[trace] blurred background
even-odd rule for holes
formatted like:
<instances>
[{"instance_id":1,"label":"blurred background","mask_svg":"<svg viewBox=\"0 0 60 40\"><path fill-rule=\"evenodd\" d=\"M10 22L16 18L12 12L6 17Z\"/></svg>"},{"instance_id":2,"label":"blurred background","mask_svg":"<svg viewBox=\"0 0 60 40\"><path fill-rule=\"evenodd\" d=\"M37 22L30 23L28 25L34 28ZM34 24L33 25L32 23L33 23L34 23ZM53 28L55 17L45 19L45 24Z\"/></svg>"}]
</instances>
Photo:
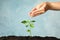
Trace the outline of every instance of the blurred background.
<instances>
[{"instance_id":1,"label":"blurred background","mask_svg":"<svg viewBox=\"0 0 60 40\"><path fill-rule=\"evenodd\" d=\"M44 36L42 37L47 36L59 37L60 39L60 11L52 11L50 10L46 12L46 13L36 17L32 18L28 17L30 16L28 15L32 8L39 4L43 2L49 1L50 2L56 2L60 1L60 0L0 0L0 37L3 36L8 36L12 35L19 36L27 36L30 34L26 32L26 27L20 22L23 20L36 20L35 24L35 28L32 29L32 35L35 36Z\"/></svg>"}]
</instances>

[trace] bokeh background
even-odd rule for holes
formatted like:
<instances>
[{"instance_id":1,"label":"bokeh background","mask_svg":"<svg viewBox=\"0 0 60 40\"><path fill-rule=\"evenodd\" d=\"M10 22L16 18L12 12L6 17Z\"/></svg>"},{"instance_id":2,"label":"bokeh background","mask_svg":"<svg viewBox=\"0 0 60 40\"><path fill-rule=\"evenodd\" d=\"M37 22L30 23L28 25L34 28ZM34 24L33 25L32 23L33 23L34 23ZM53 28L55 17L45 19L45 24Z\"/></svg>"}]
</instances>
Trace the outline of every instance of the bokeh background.
<instances>
[{"instance_id":1,"label":"bokeh background","mask_svg":"<svg viewBox=\"0 0 60 40\"><path fill-rule=\"evenodd\" d=\"M32 8L39 4L43 2L49 1L50 2L59 2L60 0L0 0L0 37L3 36L8 36L12 35L19 36L27 36L30 34L26 32L26 27L20 22L23 20L36 20L35 24L35 28L32 29L32 35L35 36L51 36L60 38L60 11L54 11L50 10L46 12L46 13L36 17L32 18L28 17L30 16L28 15ZM59 3L59 5L60 5L60 4Z\"/></svg>"}]
</instances>

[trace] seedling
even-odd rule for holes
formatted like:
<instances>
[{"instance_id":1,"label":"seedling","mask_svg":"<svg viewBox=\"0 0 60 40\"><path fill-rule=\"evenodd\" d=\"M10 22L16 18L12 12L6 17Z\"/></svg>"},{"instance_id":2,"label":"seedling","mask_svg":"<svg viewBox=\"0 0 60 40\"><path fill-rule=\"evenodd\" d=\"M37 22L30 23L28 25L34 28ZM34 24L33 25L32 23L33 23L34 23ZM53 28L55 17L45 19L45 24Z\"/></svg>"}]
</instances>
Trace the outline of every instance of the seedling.
<instances>
[{"instance_id":1,"label":"seedling","mask_svg":"<svg viewBox=\"0 0 60 40\"><path fill-rule=\"evenodd\" d=\"M28 28L27 31L30 35L31 36L32 36L31 31L32 28L34 28L34 24L35 20L24 20L20 23L23 23L27 29L28 26L29 30Z\"/></svg>"}]
</instances>

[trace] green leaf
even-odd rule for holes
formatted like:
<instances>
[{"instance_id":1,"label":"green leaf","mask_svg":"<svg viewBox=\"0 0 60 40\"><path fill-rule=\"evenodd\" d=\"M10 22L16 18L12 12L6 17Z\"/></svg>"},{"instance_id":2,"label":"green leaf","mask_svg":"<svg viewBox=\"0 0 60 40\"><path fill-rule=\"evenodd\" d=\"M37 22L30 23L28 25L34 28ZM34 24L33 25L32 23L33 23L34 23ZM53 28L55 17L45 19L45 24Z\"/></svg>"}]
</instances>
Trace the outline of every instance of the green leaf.
<instances>
[{"instance_id":1,"label":"green leaf","mask_svg":"<svg viewBox=\"0 0 60 40\"><path fill-rule=\"evenodd\" d=\"M34 28L34 24L30 24L30 27L33 28Z\"/></svg>"},{"instance_id":2,"label":"green leaf","mask_svg":"<svg viewBox=\"0 0 60 40\"><path fill-rule=\"evenodd\" d=\"M30 21L31 20L27 20L28 24Z\"/></svg>"},{"instance_id":3,"label":"green leaf","mask_svg":"<svg viewBox=\"0 0 60 40\"><path fill-rule=\"evenodd\" d=\"M30 21L33 22L35 22L35 20Z\"/></svg>"},{"instance_id":4,"label":"green leaf","mask_svg":"<svg viewBox=\"0 0 60 40\"><path fill-rule=\"evenodd\" d=\"M28 29L27 32L31 32L32 31Z\"/></svg>"},{"instance_id":5,"label":"green leaf","mask_svg":"<svg viewBox=\"0 0 60 40\"><path fill-rule=\"evenodd\" d=\"M25 26L28 27L28 25Z\"/></svg>"},{"instance_id":6,"label":"green leaf","mask_svg":"<svg viewBox=\"0 0 60 40\"><path fill-rule=\"evenodd\" d=\"M22 23L24 24L28 22L25 20L24 19L21 23Z\"/></svg>"}]
</instances>

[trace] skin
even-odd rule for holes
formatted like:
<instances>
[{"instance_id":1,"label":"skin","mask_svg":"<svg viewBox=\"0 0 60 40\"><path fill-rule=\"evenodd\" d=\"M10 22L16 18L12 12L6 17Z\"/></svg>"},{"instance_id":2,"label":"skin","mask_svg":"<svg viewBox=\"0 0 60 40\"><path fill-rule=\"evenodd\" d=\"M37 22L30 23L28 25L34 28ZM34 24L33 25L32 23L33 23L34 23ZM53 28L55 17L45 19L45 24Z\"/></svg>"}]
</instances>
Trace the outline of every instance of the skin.
<instances>
[{"instance_id":1,"label":"skin","mask_svg":"<svg viewBox=\"0 0 60 40\"><path fill-rule=\"evenodd\" d=\"M42 3L33 8L30 13L29 12L30 17L34 17L42 14L49 10L58 10L56 11L60 10L60 2L45 2L43 3Z\"/></svg>"}]
</instances>

